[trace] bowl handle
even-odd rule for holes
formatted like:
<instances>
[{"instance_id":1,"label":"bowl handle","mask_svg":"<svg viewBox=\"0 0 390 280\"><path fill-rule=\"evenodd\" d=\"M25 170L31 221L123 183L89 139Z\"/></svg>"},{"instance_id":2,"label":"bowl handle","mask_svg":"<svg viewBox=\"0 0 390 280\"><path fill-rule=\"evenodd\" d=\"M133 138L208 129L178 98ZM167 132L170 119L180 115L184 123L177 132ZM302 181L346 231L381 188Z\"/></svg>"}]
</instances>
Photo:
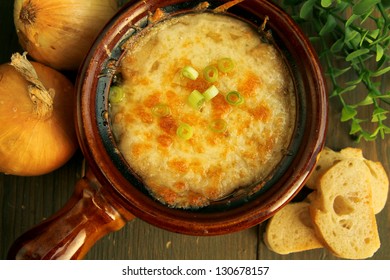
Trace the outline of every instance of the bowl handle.
<instances>
[{"instance_id":1,"label":"bowl handle","mask_svg":"<svg viewBox=\"0 0 390 280\"><path fill-rule=\"evenodd\" d=\"M93 174L88 171L86 175L76 183L75 191L66 205L50 218L25 233L14 242L9 251L7 259L82 259L93 245L102 237L110 232L118 230L124 226L127 222L135 217L119 205L108 202L109 195L105 194L104 190Z\"/></svg>"}]
</instances>

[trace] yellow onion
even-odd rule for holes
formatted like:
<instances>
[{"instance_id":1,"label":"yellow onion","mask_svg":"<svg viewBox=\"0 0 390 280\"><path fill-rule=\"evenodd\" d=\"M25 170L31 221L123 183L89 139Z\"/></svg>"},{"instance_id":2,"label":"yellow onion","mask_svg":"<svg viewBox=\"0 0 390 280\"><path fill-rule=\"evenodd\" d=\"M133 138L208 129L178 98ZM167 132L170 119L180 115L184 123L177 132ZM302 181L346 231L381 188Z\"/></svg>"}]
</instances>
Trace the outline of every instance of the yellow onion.
<instances>
[{"instance_id":1,"label":"yellow onion","mask_svg":"<svg viewBox=\"0 0 390 280\"><path fill-rule=\"evenodd\" d=\"M73 84L63 75L57 71L42 64L28 61L25 55L13 54L11 65L7 64L0 65L0 121L1 125L0 134L0 172L13 175L30 176L46 174L58 168L64 164L72 157L78 146L74 127L73 112L75 96Z\"/></svg>"},{"instance_id":2,"label":"yellow onion","mask_svg":"<svg viewBox=\"0 0 390 280\"><path fill-rule=\"evenodd\" d=\"M16 29L19 39L21 45L29 54L35 60L58 70L75 70L78 68L99 32L118 9L117 0L52 0L48 1L36 0L15 0L14 5L14 20Z\"/></svg>"}]
</instances>

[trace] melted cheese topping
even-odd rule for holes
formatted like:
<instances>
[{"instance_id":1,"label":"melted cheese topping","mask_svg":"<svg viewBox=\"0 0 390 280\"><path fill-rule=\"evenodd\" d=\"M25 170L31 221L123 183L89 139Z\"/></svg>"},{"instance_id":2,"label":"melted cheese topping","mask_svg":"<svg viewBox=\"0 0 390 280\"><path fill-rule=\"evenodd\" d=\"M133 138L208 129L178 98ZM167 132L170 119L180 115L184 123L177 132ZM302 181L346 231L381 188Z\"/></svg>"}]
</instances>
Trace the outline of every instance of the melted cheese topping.
<instances>
[{"instance_id":1,"label":"melted cheese topping","mask_svg":"<svg viewBox=\"0 0 390 280\"><path fill-rule=\"evenodd\" d=\"M114 134L121 152L131 167L141 178L154 197L173 207L200 207L231 194L234 190L265 180L279 163L289 145L295 121L295 100L292 80L278 51L270 44L263 42L256 30L240 20L228 16L204 13L181 16L159 23L135 42L126 46L126 54L121 64L120 71L123 77L122 87L126 95L120 103L111 104L111 116ZM226 73L219 72L219 79L212 84L206 81L202 75L202 70L209 65L216 65L218 60L226 57L231 58L235 64L233 71ZM203 92L213 84L219 89L219 94L204 105L199 111L188 105L187 98L194 89ZM193 129L193 136L187 141L177 136L176 130L181 123L189 124ZM225 99L226 94L233 90L240 92L245 101L239 106L230 105ZM181 69L188 65L194 67L201 75L194 81L181 76ZM163 103L170 107L170 115L163 117L154 116L152 112L154 105ZM209 129L210 122L217 119L224 119L227 124L227 130L221 133Z\"/></svg>"}]
</instances>

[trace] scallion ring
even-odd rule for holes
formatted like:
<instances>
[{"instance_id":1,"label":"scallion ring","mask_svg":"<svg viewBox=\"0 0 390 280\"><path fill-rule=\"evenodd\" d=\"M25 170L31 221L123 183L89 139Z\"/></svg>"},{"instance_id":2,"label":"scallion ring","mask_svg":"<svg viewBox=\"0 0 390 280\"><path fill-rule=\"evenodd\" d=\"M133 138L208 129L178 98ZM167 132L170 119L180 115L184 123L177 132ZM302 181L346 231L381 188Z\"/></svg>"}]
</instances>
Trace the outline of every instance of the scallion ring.
<instances>
[{"instance_id":1,"label":"scallion ring","mask_svg":"<svg viewBox=\"0 0 390 280\"><path fill-rule=\"evenodd\" d=\"M196 69L195 69L191 66L185 66L182 70L182 75L187 78L192 80L196 80L198 78L199 74Z\"/></svg>"},{"instance_id":2,"label":"scallion ring","mask_svg":"<svg viewBox=\"0 0 390 280\"><path fill-rule=\"evenodd\" d=\"M185 140L189 140L193 136L194 130L192 126L186 123L181 123L177 129L176 134L181 138Z\"/></svg>"},{"instance_id":3,"label":"scallion ring","mask_svg":"<svg viewBox=\"0 0 390 280\"><path fill-rule=\"evenodd\" d=\"M152 114L156 116L157 117L165 117L169 115L170 115L171 111L170 112L170 108L167 104L159 103L154 106L153 106L151 110L152 110Z\"/></svg>"},{"instance_id":4,"label":"scallion ring","mask_svg":"<svg viewBox=\"0 0 390 280\"><path fill-rule=\"evenodd\" d=\"M218 63L218 68L221 72L226 73L231 72L234 68L235 66L233 60L230 58L222 58L218 60L217 65Z\"/></svg>"},{"instance_id":5,"label":"scallion ring","mask_svg":"<svg viewBox=\"0 0 390 280\"><path fill-rule=\"evenodd\" d=\"M120 103L123 99L125 94L123 88L118 86L113 86L110 88L109 95L109 101L112 103Z\"/></svg>"},{"instance_id":6,"label":"scallion ring","mask_svg":"<svg viewBox=\"0 0 390 280\"><path fill-rule=\"evenodd\" d=\"M229 104L234 105L241 105L244 101L244 97L237 91L230 91L226 96L226 100Z\"/></svg>"},{"instance_id":7,"label":"scallion ring","mask_svg":"<svg viewBox=\"0 0 390 280\"><path fill-rule=\"evenodd\" d=\"M217 95L218 95L219 91L218 88L214 85L213 85L209 87L203 94L204 97L206 102L209 101Z\"/></svg>"},{"instance_id":8,"label":"scallion ring","mask_svg":"<svg viewBox=\"0 0 390 280\"><path fill-rule=\"evenodd\" d=\"M212 83L217 81L219 76L217 67L213 66L214 65L210 65L203 69L203 75L205 80Z\"/></svg>"},{"instance_id":9,"label":"scallion ring","mask_svg":"<svg viewBox=\"0 0 390 280\"><path fill-rule=\"evenodd\" d=\"M205 97L197 90L195 90L191 92L191 93L188 97L188 104L194 108L198 110L202 107L205 101Z\"/></svg>"},{"instance_id":10,"label":"scallion ring","mask_svg":"<svg viewBox=\"0 0 390 280\"><path fill-rule=\"evenodd\" d=\"M227 122L225 120L221 119L216 119L212 121L211 121L209 125L210 130L211 130L216 133L222 133L226 132L227 128Z\"/></svg>"}]
</instances>

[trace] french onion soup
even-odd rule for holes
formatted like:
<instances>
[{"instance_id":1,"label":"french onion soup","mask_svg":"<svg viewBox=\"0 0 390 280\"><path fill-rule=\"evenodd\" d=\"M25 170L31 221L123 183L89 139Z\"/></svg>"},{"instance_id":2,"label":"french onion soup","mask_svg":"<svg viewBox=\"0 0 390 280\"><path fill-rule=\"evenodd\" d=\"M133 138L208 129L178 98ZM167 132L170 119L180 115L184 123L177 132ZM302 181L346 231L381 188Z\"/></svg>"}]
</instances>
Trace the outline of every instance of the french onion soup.
<instances>
[{"instance_id":1,"label":"french onion soup","mask_svg":"<svg viewBox=\"0 0 390 280\"><path fill-rule=\"evenodd\" d=\"M119 67L120 81L112 85L109 95L112 129L119 149L131 168L135 172L155 198L171 207L194 208L205 206L214 201L219 200L241 188L262 183L269 177L285 155L295 127L296 105L293 82L282 56L274 45L263 40L258 31L245 22L231 16L204 12L173 17L156 24L125 46L125 53Z\"/></svg>"}]
</instances>

